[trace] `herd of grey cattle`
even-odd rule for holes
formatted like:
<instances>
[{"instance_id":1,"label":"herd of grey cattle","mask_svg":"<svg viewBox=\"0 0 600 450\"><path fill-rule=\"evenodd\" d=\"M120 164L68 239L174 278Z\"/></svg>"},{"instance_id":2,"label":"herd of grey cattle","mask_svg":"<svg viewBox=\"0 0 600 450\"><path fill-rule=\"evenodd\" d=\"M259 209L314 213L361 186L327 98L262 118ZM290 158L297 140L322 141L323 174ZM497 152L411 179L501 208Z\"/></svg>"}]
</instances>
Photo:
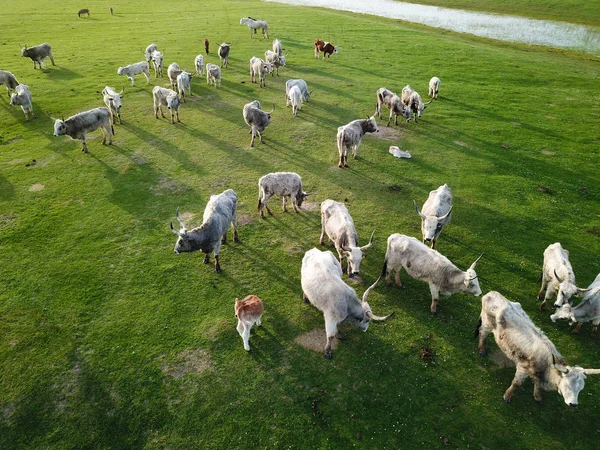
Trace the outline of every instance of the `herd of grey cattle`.
<instances>
[{"instance_id":1,"label":"herd of grey cattle","mask_svg":"<svg viewBox=\"0 0 600 450\"><path fill-rule=\"evenodd\" d=\"M367 302L369 294L376 288L383 276L389 285L393 273L397 287L401 287L400 273L403 268L411 277L429 284L432 300L429 312L436 315L440 297L464 291L479 297L482 293L475 268L482 255L464 272L435 249L439 236L451 219L453 196L447 184L431 192L420 210L415 201L416 212L421 218L422 241L399 233L389 236L381 275L365 292L361 301L353 288L342 279L344 259L349 279L358 276L364 252L373 245L374 230L368 244L361 246L352 217L344 204L328 198L321 203L321 246L326 234L339 255L314 248L306 252L302 260L301 281L304 299L323 312L326 332L325 356L330 360L332 345L341 323L348 322L367 332L371 320L384 321L394 315L376 316ZM513 392L528 376L534 381L534 399L541 401L541 390L557 390L569 406L576 406L587 375L600 373L600 369L587 369L568 365L551 341L533 323L518 303L510 301L497 292L491 291L482 297L482 308L476 332L479 337L479 353L485 355L485 338L492 332L500 349L517 365L514 378L503 399L509 403ZM583 322L592 322L594 338L600 321L600 273L587 289L577 287L568 252L557 242L545 249L540 293L541 308L554 297L556 310L550 320L568 319L576 323L574 332L578 332ZM178 231L171 225L172 232L178 236L174 253L203 251L205 264L210 263L210 253L214 254L216 271L221 272L219 253L229 228L233 228L233 241L238 242L237 219L237 195L231 188L210 197L200 227L188 229L177 211L176 218L181 226ZM338 167L347 167L349 150L357 157L357 150L365 133L379 132L376 119L384 105L390 110L388 127L394 115L396 125L399 116L416 122L427 106L439 96L440 80L434 76L429 83L429 102L425 103L415 90L406 85L400 96L385 88L378 89L376 110L374 116L353 121L337 129ZM97 108L77 114L65 120L55 119L54 136L66 135L82 141L83 151L87 153L86 134L99 128L103 130L103 145L108 137L111 145L115 119L121 120L121 93L107 85L102 92L106 108ZM265 174L259 181L258 212L264 219L264 210L272 214L267 202L274 195L282 197L284 212L288 196L296 213L310 194L303 190L301 176L290 171ZM154 116L165 106L171 111L171 124L179 120L179 108L187 92L190 97L192 75L173 63L166 70L173 90L157 86L153 89ZM265 51L265 60L252 56L249 66L252 83L258 78L260 88L266 85L266 75L287 65L281 42L275 39L272 50ZM254 323L259 324L263 310L262 301L253 294L242 300L236 300L235 311L245 350L249 350L249 332ZM150 83L150 62L154 68L156 78L161 77L163 56L154 43L145 49L145 61L118 68L117 73L126 76L134 84L135 75L143 74ZM9 72L0 71L0 84L6 85L13 105L21 105L27 120L29 112L34 117L29 89ZM271 120L271 113L262 110L257 99L243 106L243 119L251 129L251 148L257 134L262 143L262 134ZM194 59L195 74L202 75L206 69L207 84L220 85L221 68L226 68L232 44L222 43L217 51L222 65L206 64L201 54ZM311 93L304 79L287 80L285 91L286 106L291 105L294 117L303 103L309 101ZM54 65L51 45L44 44L22 49L22 56L31 58L37 68L49 57ZM252 34L261 28L264 38L269 36L266 22L244 17L239 25L247 24ZM570 304L572 296L583 296L577 307ZM208 40L203 43L208 55Z\"/></svg>"}]
</instances>

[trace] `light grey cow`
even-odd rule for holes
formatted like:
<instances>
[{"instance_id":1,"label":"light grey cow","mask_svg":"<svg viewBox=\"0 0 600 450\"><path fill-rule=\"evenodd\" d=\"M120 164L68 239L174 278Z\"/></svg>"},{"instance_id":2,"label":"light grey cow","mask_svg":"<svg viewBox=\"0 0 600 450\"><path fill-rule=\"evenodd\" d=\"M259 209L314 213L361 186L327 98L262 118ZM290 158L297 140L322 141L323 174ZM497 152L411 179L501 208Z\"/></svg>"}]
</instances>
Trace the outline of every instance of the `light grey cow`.
<instances>
[{"instance_id":1,"label":"light grey cow","mask_svg":"<svg viewBox=\"0 0 600 450\"><path fill-rule=\"evenodd\" d=\"M292 106L293 115L296 116L299 109L301 109L301 106L304 100L304 97L299 87L296 85L289 90L288 95L289 101Z\"/></svg>"},{"instance_id":2,"label":"light grey cow","mask_svg":"<svg viewBox=\"0 0 600 450\"><path fill-rule=\"evenodd\" d=\"M174 62L168 66L168 71L167 69L168 76L170 80L172 88L176 90L177 88L177 78L183 71L178 64Z\"/></svg>"},{"instance_id":3,"label":"light grey cow","mask_svg":"<svg viewBox=\"0 0 600 450\"><path fill-rule=\"evenodd\" d=\"M155 78L162 77L163 75L162 71L163 67L163 60L164 54L156 50L152 52L151 57L152 63L155 70Z\"/></svg>"},{"instance_id":4,"label":"light grey cow","mask_svg":"<svg viewBox=\"0 0 600 450\"><path fill-rule=\"evenodd\" d=\"M441 83L439 78L434 76L435 77L432 77L429 83L429 88L428 95L434 99L437 99L438 97L440 87L440 83Z\"/></svg>"},{"instance_id":5,"label":"light grey cow","mask_svg":"<svg viewBox=\"0 0 600 450\"><path fill-rule=\"evenodd\" d=\"M258 75L259 81L259 87L266 87L266 74L272 72L272 65L254 56L250 59L249 66L252 83L256 83L256 78Z\"/></svg>"},{"instance_id":6,"label":"light grey cow","mask_svg":"<svg viewBox=\"0 0 600 450\"><path fill-rule=\"evenodd\" d=\"M279 67L286 67L286 59L287 55L280 55L268 49L265 53L265 58L266 62L270 63L279 77L279 72L278 74ZM272 76L274 76L274 70L271 71Z\"/></svg>"},{"instance_id":7,"label":"light grey cow","mask_svg":"<svg viewBox=\"0 0 600 450\"><path fill-rule=\"evenodd\" d=\"M174 124L174 117L176 114L177 122L180 122L179 115L180 100L177 93L170 89L164 88L156 85L153 89L154 113L156 118L158 119L158 111L160 111L162 118L165 118L162 107L164 105L169 109L171 117L171 123Z\"/></svg>"},{"instance_id":8,"label":"light grey cow","mask_svg":"<svg viewBox=\"0 0 600 450\"><path fill-rule=\"evenodd\" d=\"M34 65L34 69L36 69L36 63L41 71L42 62L46 68L45 58L50 58L53 66L55 66L54 58L52 52L52 48L49 43L45 43L35 46L28 48L26 44L25 47L22 47L22 57L29 57L33 61Z\"/></svg>"},{"instance_id":9,"label":"light grey cow","mask_svg":"<svg viewBox=\"0 0 600 450\"><path fill-rule=\"evenodd\" d=\"M191 89L191 82L193 74L183 71L177 76L177 90L179 94L182 101L185 102L185 91L188 91L189 96L193 96Z\"/></svg>"},{"instance_id":10,"label":"light grey cow","mask_svg":"<svg viewBox=\"0 0 600 450\"><path fill-rule=\"evenodd\" d=\"M434 249L438 238L442 231L443 227L449 223L451 219L451 212L453 207L452 202L452 193L447 184L445 184L430 192L427 200L420 211L415 200L413 200L416 211L421 218L421 229L424 243L431 242L431 248Z\"/></svg>"},{"instance_id":11,"label":"light grey cow","mask_svg":"<svg viewBox=\"0 0 600 450\"><path fill-rule=\"evenodd\" d=\"M268 206L268 201L272 195L276 195L282 197L282 208L283 212L287 212L286 202L286 198L289 197L292 203L293 208L295 212L299 212L299 207L301 207L303 202L310 193L303 192L301 177L297 174L292 172L274 172L263 176L259 180L258 184L259 188L258 205L258 210L262 218L264 218L264 207L271 216L272 213Z\"/></svg>"},{"instance_id":12,"label":"light grey cow","mask_svg":"<svg viewBox=\"0 0 600 450\"><path fill-rule=\"evenodd\" d=\"M402 100L405 106L409 108L414 116L415 124L418 118L422 117L422 113L426 108L433 100L433 97L429 102L425 103L423 102L420 94L408 85L403 88L402 93Z\"/></svg>"},{"instance_id":13,"label":"light grey cow","mask_svg":"<svg viewBox=\"0 0 600 450\"><path fill-rule=\"evenodd\" d=\"M393 115L397 126L398 124L397 116L401 116L405 118L408 123L411 117L411 109L405 106L400 97L393 92L385 88L381 88L377 90L377 102L375 115L378 115L381 120L382 118L382 105L385 105L390 111L389 119L386 126L389 126Z\"/></svg>"},{"instance_id":14,"label":"light grey cow","mask_svg":"<svg viewBox=\"0 0 600 450\"><path fill-rule=\"evenodd\" d=\"M216 87L221 85L221 71L219 66L211 63L207 63L206 66L207 84L210 85L211 83Z\"/></svg>"},{"instance_id":15,"label":"light grey cow","mask_svg":"<svg viewBox=\"0 0 600 450\"><path fill-rule=\"evenodd\" d=\"M121 100L124 89L124 87L121 92L117 93L113 87L109 86L105 86L102 92L104 102L109 109L111 113L111 118L113 125L115 122L115 115L118 119L120 124L122 123L121 118L121 111L122 105Z\"/></svg>"},{"instance_id":16,"label":"light grey cow","mask_svg":"<svg viewBox=\"0 0 600 450\"><path fill-rule=\"evenodd\" d=\"M15 76L10 72L2 70L0 70L0 85L4 85L6 86L8 91L8 95L10 96L14 89L20 84L17 80Z\"/></svg>"},{"instance_id":17,"label":"light grey cow","mask_svg":"<svg viewBox=\"0 0 600 450\"><path fill-rule=\"evenodd\" d=\"M548 246L544 252L544 257L541 280L541 288L538 294L538 300L543 301L540 305L540 311L545 306L546 302L556 296L555 307L559 308L574 295L580 295L588 291L585 289L578 288L576 285L575 275L569 259L569 252L563 248L561 244L558 242Z\"/></svg>"},{"instance_id":18,"label":"light grey cow","mask_svg":"<svg viewBox=\"0 0 600 450\"><path fill-rule=\"evenodd\" d=\"M143 74L147 80L147 83L150 83L150 79L149 64L145 61L140 62L123 67L118 67L117 74L126 76L132 83L132 88L134 85L134 77L139 74Z\"/></svg>"},{"instance_id":19,"label":"light grey cow","mask_svg":"<svg viewBox=\"0 0 600 450\"><path fill-rule=\"evenodd\" d=\"M331 350L333 341L336 336L343 338L338 332L338 326L344 322L348 322L366 332L369 326L370 321L383 321L392 317L394 313L384 317L374 315L368 302L368 296L377 283L374 284L366 290L361 301L354 290L342 280L342 267L333 254L329 251L321 251L314 248L305 253L302 261L301 274L301 285L305 302L309 302L323 313L325 321L326 341L324 352L326 358L331 360L332 356Z\"/></svg>"},{"instance_id":20,"label":"light grey cow","mask_svg":"<svg viewBox=\"0 0 600 450\"><path fill-rule=\"evenodd\" d=\"M210 253L213 252L215 259L215 270L218 274L221 270L219 257L221 244L226 242L226 234L229 228L233 227L234 242L239 242L237 227L237 195L232 189L228 189L220 194L211 196L204 211L203 219L203 223L198 227L188 230L177 210L176 217L181 226L181 230L174 230L172 222L170 226L173 233L179 236L175 246L175 253L179 254L183 252L194 252L200 249L205 255L204 260L204 264L210 264Z\"/></svg>"},{"instance_id":21,"label":"light grey cow","mask_svg":"<svg viewBox=\"0 0 600 450\"><path fill-rule=\"evenodd\" d=\"M156 44L152 43L153 44L148 45L144 53L146 60L149 64L152 60L152 53L159 50Z\"/></svg>"},{"instance_id":22,"label":"light grey cow","mask_svg":"<svg viewBox=\"0 0 600 450\"><path fill-rule=\"evenodd\" d=\"M255 136L258 134L261 143L263 142L262 133L271 120L271 115L275 108L274 104L271 112L266 112L261 109L260 101L256 100L245 105L243 109L243 118L247 125L251 128L250 132L252 135L250 147L254 147Z\"/></svg>"},{"instance_id":23,"label":"light grey cow","mask_svg":"<svg viewBox=\"0 0 600 450\"><path fill-rule=\"evenodd\" d=\"M109 145L111 145L114 132L111 119L111 112L106 108L102 107L86 111L72 116L65 120L51 118L55 120L54 127L54 136L68 135L73 139L81 140L83 145L82 151L86 153L88 152L86 141L86 134L92 132L102 127L103 135L102 145L106 144L106 137L109 136Z\"/></svg>"},{"instance_id":24,"label":"light grey cow","mask_svg":"<svg viewBox=\"0 0 600 450\"><path fill-rule=\"evenodd\" d=\"M481 291L475 270L476 265L482 255L464 272L457 267L447 258L438 252L430 248L415 238L400 234L392 234L389 238L382 273L386 278L386 283L390 284L391 273L395 271L395 281L398 287L402 286L399 274L403 267L412 278L428 283L432 298L430 310L433 315L437 314L437 309L440 295L448 296L460 292L466 292L477 296L481 296Z\"/></svg>"},{"instance_id":25,"label":"light grey cow","mask_svg":"<svg viewBox=\"0 0 600 450\"><path fill-rule=\"evenodd\" d=\"M567 319L574 323L573 333L579 333L582 324L588 322L592 322L592 337L596 339L599 323L600 325L600 274L598 274L594 281L590 285L582 299L581 303L574 307L570 303L566 302L559 308L550 317L553 322L560 319Z\"/></svg>"},{"instance_id":26,"label":"light grey cow","mask_svg":"<svg viewBox=\"0 0 600 450\"><path fill-rule=\"evenodd\" d=\"M380 132L376 122L375 115L364 119L355 120L345 125L338 127L337 140L337 144L339 155L339 160L338 167L348 167L348 154L351 148L355 159L357 159L357 150L366 132Z\"/></svg>"},{"instance_id":27,"label":"light grey cow","mask_svg":"<svg viewBox=\"0 0 600 450\"><path fill-rule=\"evenodd\" d=\"M531 378L534 384L534 399L541 403L542 399L541 391L558 391L567 405L577 407L579 394L584 388L586 376L592 374L600 374L600 369L585 369L578 366L568 366L554 345L542 331L534 325L519 303L509 301L498 292L492 291L482 297L482 306L479 323L476 330L479 337L479 352L482 356L486 355L486 339L489 333L493 333L497 344L504 354L516 364L516 372L511 384L505 392L503 397L505 402L510 402L514 391L527 377Z\"/></svg>"},{"instance_id":28,"label":"light grey cow","mask_svg":"<svg viewBox=\"0 0 600 450\"><path fill-rule=\"evenodd\" d=\"M196 69L196 73L201 76L203 76L204 66L205 65L204 60L204 55L200 54L196 56L194 63L194 65Z\"/></svg>"},{"instance_id":29,"label":"light grey cow","mask_svg":"<svg viewBox=\"0 0 600 450\"><path fill-rule=\"evenodd\" d=\"M10 104L11 106L20 105L25 116L26 121L30 120L28 116L31 112L32 118L37 118L33 110L32 101L32 96L28 86L23 84L16 85L15 92L11 93Z\"/></svg>"},{"instance_id":30,"label":"light grey cow","mask_svg":"<svg viewBox=\"0 0 600 450\"><path fill-rule=\"evenodd\" d=\"M363 246L359 246L358 235L352 218L344 203L339 202L329 199L321 203L321 220L322 230L319 243L323 246L325 234L328 236L330 242L334 244L339 256L340 265L343 267L343 259L346 259L348 276L353 277L360 274L360 267L365 251L371 247L373 243L374 231L368 244Z\"/></svg>"},{"instance_id":31,"label":"light grey cow","mask_svg":"<svg viewBox=\"0 0 600 450\"><path fill-rule=\"evenodd\" d=\"M274 39L272 45L272 51L278 55L282 55L283 53L282 43L278 39Z\"/></svg>"},{"instance_id":32,"label":"light grey cow","mask_svg":"<svg viewBox=\"0 0 600 450\"><path fill-rule=\"evenodd\" d=\"M286 82L286 107L290 105L290 101L289 94L290 91L293 86L298 86L303 96L304 102L308 103L312 92L309 92L307 85L305 81L301 79L291 79Z\"/></svg>"}]
</instances>

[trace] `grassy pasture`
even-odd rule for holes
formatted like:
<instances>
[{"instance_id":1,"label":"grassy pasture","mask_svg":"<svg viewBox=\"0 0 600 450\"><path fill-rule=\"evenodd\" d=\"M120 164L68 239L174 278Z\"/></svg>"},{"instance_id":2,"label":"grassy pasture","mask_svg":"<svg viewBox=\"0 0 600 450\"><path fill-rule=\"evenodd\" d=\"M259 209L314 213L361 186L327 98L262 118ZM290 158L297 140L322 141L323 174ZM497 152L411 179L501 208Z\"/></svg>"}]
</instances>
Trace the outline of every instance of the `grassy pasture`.
<instances>
[{"instance_id":1,"label":"grassy pasture","mask_svg":"<svg viewBox=\"0 0 600 450\"><path fill-rule=\"evenodd\" d=\"M102 448L466 448L597 448L600 378L589 377L578 408L569 409L557 393L546 393L542 408L532 398L533 383L527 381L507 406L501 399L515 372L497 357L479 358L472 334L480 309L480 299L459 294L441 301L437 318L429 315L430 294L426 284L404 277L405 288L379 286L369 299L375 313L398 312L385 324L372 324L367 333L343 325L347 339L339 344L330 362L320 353L325 337L322 314L301 301L300 266L304 252L317 245L320 232L319 202L328 198L346 201L363 241L376 229L375 242L361 268L364 285L354 285L360 295L379 274L389 234L399 232L419 237L420 223L411 201L423 202L429 191L447 182L455 194L453 219L440 238L438 249L463 269L485 250L477 269L483 291L496 290L522 304L534 322L546 332L570 364L600 368L600 357L586 325L579 336L570 335L567 323L551 324L549 311L539 312L536 299L543 249L558 240L568 249L580 285L587 286L600 270L598 60L585 55L496 42L369 16L248 1L179 2L166 4L132 1L117 6L111 18L105 2L88 2L91 18L77 18L81 5L69 0L60 4L38 0L25 22L17 3L6 4L0 19L0 66L31 87L37 119L26 123L20 108L9 108L5 88L0 86L0 329L0 448L63 449ZM153 118L151 88L168 80L138 78L133 89L116 67L142 60L144 47L154 41L165 54L165 67L173 61L190 70L206 36L211 41L211 63L219 41L233 42L229 69L223 69L223 87L208 88L204 79L193 79L194 97L180 108L181 125ZM379 135L366 137L349 169L337 169L336 127L374 112L376 90L383 86L398 92L408 83L426 97L428 81L435 74L442 80L439 100L430 105L419 122L387 128L383 120ZM189 225L199 225L208 196L231 187L239 194L240 244L230 242L221 249L222 274L203 264L201 254L173 255L174 236L168 228L178 206ZM65 117L103 104L99 93L105 85L125 86L123 125L115 125L114 146L101 146L101 131L91 134L86 155L78 141L53 137L50 115ZM256 211L257 179L278 169L298 172L315 196L304 212L283 214L273 198L274 216L261 221ZM272 37L282 39L291 63L261 89L249 82L248 59L269 49L271 40L252 39L238 18L249 15L269 21ZM251 333L251 353L244 352L233 315L233 300L253 292L266 302L262 328ZM277 105L263 142L252 149L242 115L243 104L255 99ZM296 120L283 103L286 79L302 77L315 92ZM52 43L57 66L34 72L31 61L20 57L19 44ZM318 36L341 47L330 63L314 60L312 43ZM397 160L387 153L390 144L412 152L412 160ZM424 346L434 351L433 359L418 358ZM317 346L318 352L296 342L298 336Z\"/></svg>"}]
</instances>

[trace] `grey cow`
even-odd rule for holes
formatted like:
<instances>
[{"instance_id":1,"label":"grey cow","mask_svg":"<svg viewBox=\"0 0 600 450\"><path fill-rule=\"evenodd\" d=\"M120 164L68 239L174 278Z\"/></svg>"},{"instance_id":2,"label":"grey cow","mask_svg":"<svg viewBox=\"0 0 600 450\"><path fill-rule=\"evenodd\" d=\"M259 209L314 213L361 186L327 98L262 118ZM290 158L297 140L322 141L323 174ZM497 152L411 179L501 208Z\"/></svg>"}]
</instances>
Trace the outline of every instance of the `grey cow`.
<instances>
[{"instance_id":1,"label":"grey cow","mask_svg":"<svg viewBox=\"0 0 600 450\"><path fill-rule=\"evenodd\" d=\"M271 216L272 213L268 206L268 201L272 195L277 195L282 197L282 210L287 213L286 202L286 198L290 196L294 211L298 212L303 202L310 193L303 192L301 177L297 174L292 172L276 172L267 174L260 178L258 183L259 189L258 206L258 210L262 218L264 218L264 207Z\"/></svg>"},{"instance_id":2,"label":"grey cow","mask_svg":"<svg viewBox=\"0 0 600 450\"><path fill-rule=\"evenodd\" d=\"M227 68L228 66L228 59L230 51L232 44L222 43L221 43L218 48L218 53L221 63L221 67L223 67Z\"/></svg>"},{"instance_id":3,"label":"grey cow","mask_svg":"<svg viewBox=\"0 0 600 450\"><path fill-rule=\"evenodd\" d=\"M411 115L411 110L403 103L401 98L393 92L385 88L378 89L376 94L377 98L376 112L374 113L382 120L382 105L385 105L390 111L389 119L386 126L389 126L393 115L395 119L395 125L398 125L397 117L401 116L405 118L407 122L410 121Z\"/></svg>"},{"instance_id":4,"label":"grey cow","mask_svg":"<svg viewBox=\"0 0 600 450\"><path fill-rule=\"evenodd\" d=\"M16 78L11 72L0 70L0 85L4 85L6 86L8 91L8 95L10 96L13 90L20 84L17 80Z\"/></svg>"},{"instance_id":5,"label":"grey cow","mask_svg":"<svg viewBox=\"0 0 600 450\"><path fill-rule=\"evenodd\" d=\"M243 109L243 118L247 125L251 128L250 132L252 135L250 147L254 147L255 138L258 133L261 144L263 142L262 133L271 120L271 115L275 108L274 104L271 112L266 112L261 109L260 101L255 100L245 105Z\"/></svg>"},{"instance_id":6,"label":"grey cow","mask_svg":"<svg viewBox=\"0 0 600 450\"><path fill-rule=\"evenodd\" d=\"M600 274L598 274L594 281L590 285L582 299L581 303L574 307L567 302L555 311L550 317L553 322L559 319L569 319L575 326L572 332L579 333L582 324L586 322L592 322L592 337L596 339L599 323L600 325Z\"/></svg>"},{"instance_id":7,"label":"grey cow","mask_svg":"<svg viewBox=\"0 0 600 450\"><path fill-rule=\"evenodd\" d=\"M519 303L509 301L497 292L491 291L482 297L482 306L479 323L475 333L479 335L479 353L483 356L487 355L485 341L490 332L493 333L497 344L504 354L516 364L516 372L513 380L503 397L505 402L510 402L514 391L527 377L531 378L534 384L534 399L541 403L542 399L541 391L558 391L567 405L575 407L578 403L578 395L584 388L586 375L595 374L600 374L600 369L585 369L578 366L568 366L554 345L542 331L536 327L524 311Z\"/></svg>"},{"instance_id":8,"label":"grey cow","mask_svg":"<svg viewBox=\"0 0 600 450\"><path fill-rule=\"evenodd\" d=\"M210 253L213 252L215 259L215 270L217 273L221 272L219 257L221 244L226 242L226 233L231 226L234 234L234 242L239 242L237 227L237 195L232 189L228 189L220 194L211 196L204 211L203 222L200 226L190 230L189 231L180 217L177 210L176 217L181 226L181 230L174 230L172 222L170 225L172 232L178 236L174 251L177 255L183 252L193 252L199 250L205 253L204 264L210 264Z\"/></svg>"},{"instance_id":9,"label":"grey cow","mask_svg":"<svg viewBox=\"0 0 600 450\"><path fill-rule=\"evenodd\" d=\"M351 148L353 151L354 159L357 159L357 150L365 133L370 132L380 132L376 122L375 115L364 119L355 120L343 126L338 127L337 140L337 144L339 155L339 160L338 167L348 167L348 154Z\"/></svg>"},{"instance_id":10,"label":"grey cow","mask_svg":"<svg viewBox=\"0 0 600 450\"><path fill-rule=\"evenodd\" d=\"M421 227L424 243L431 242L431 248L434 249L438 238L442 231L443 227L449 223L451 219L451 212L453 207L452 202L452 196L451 189L445 184L430 192L427 200L423 205L421 212L413 199L416 211L422 219L421 223Z\"/></svg>"},{"instance_id":11,"label":"grey cow","mask_svg":"<svg viewBox=\"0 0 600 450\"><path fill-rule=\"evenodd\" d=\"M15 89L15 92L12 93L10 100L10 106L20 105L25 116L25 120L29 120L28 114L31 113L32 117L35 118L37 117L33 111L32 100L32 96L28 86L23 84L19 84Z\"/></svg>"},{"instance_id":12,"label":"grey cow","mask_svg":"<svg viewBox=\"0 0 600 450\"><path fill-rule=\"evenodd\" d=\"M286 107L290 105L291 99L289 95L290 91L294 86L298 86L304 98L304 102L308 103L310 98L311 92L309 92L307 86L306 82L302 79L291 79L286 82Z\"/></svg>"},{"instance_id":13,"label":"grey cow","mask_svg":"<svg viewBox=\"0 0 600 450\"><path fill-rule=\"evenodd\" d=\"M73 139L81 140L83 145L82 151L86 153L88 152L86 141L86 134L102 127L103 135L102 145L106 144L106 137L109 136L109 145L111 145L114 132L111 119L111 112L106 108L102 107L86 111L72 116L65 120L55 119L54 130L54 136L68 135Z\"/></svg>"},{"instance_id":14,"label":"grey cow","mask_svg":"<svg viewBox=\"0 0 600 450\"><path fill-rule=\"evenodd\" d=\"M403 88L402 93L402 100L405 106L410 109L414 116L415 124L418 118L422 117L422 113L426 108L433 100L433 97L428 103L424 103L420 95L408 85ZM408 121L411 119L409 117Z\"/></svg>"},{"instance_id":15,"label":"grey cow","mask_svg":"<svg viewBox=\"0 0 600 450\"><path fill-rule=\"evenodd\" d=\"M43 63L46 68L45 60L48 56L51 61L53 66L55 65L54 58L52 52L52 48L49 43L44 43L39 45L31 47L22 47L22 57L29 57L33 61L34 65L34 69L36 69L36 64L41 69L41 64Z\"/></svg>"},{"instance_id":16,"label":"grey cow","mask_svg":"<svg viewBox=\"0 0 600 450\"><path fill-rule=\"evenodd\" d=\"M164 88L156 85L153 89L154 113L156 118L158 118L158 112L160 109L161 117L166 118L161 107L166 105L170 112L171 118L171 123L174 124L174 117L176 114L177 122L180 122L179 115L180 100L177 93L170 89Z\"/></svg>"}]
</instances>

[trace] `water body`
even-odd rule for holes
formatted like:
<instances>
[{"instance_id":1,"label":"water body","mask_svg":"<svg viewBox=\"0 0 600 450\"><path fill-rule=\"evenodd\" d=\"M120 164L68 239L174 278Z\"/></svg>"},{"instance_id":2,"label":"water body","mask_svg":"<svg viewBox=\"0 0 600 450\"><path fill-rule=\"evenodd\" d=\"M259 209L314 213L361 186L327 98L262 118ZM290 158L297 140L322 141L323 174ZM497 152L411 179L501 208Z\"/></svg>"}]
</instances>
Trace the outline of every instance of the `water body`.
<instances>
[{"instance_id":1,"label":"water body","mask_svg":"<svg viewBox=\"0 0 600 450\"><path fill-rule=\"evenodd\" d=\"M379 16L423 24L429 26L500 40L558 48L578 50L600 56L600 31L592 27L568 23L476 12L386 0L263 0L270 2L282 3L299 6L321 7Z\"/></svg>"}]
</instances>

